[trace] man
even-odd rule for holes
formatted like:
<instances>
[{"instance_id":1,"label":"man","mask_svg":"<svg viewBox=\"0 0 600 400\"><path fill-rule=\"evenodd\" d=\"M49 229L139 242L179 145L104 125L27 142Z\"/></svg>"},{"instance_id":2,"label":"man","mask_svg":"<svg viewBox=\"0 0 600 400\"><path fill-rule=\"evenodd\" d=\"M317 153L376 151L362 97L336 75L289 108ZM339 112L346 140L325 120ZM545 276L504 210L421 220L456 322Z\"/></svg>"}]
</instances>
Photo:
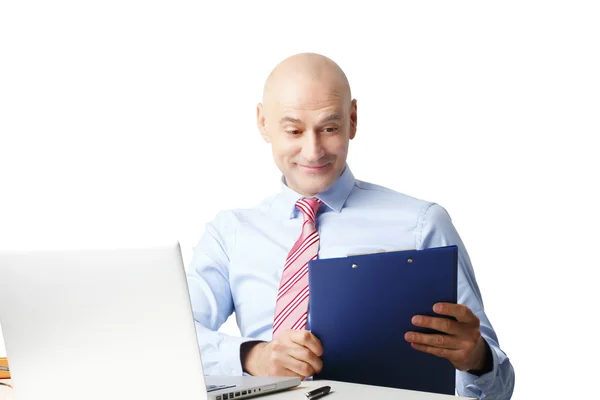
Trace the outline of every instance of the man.
<instances>
[{"instance_id":1,"label":"man","mask_svg":"<svg viewBox=\"0 0 600 400\"><path fill-rule=\"evenodd\" d=\"M457 319L414 316L413 325L434 328L450 335L408 333L397 339L409 341L415 349L446 358L457 368L457 390L460 395L503 399L511 397L514 383L514 372L509 360L498 344L497 336L484 312L481 297L467 252L446 211L439 205L410 197L354 178L346 162L349 144L357 132L357 102L351 98L350 88L344 72L330 59L316 54L299 54L282 61L270 74L265 84L262 104L257 106L257 125L264 140L271 145L274 161L283 174L281 193L271 196L254 209L222 211L208 226L195 250L188 273L189 285L203 361L207 374L240 375L286 375L309 377L321 370L322 345L307 328L308 281L306 263L311 259L337 257L369 251L435 247L455 244L459 246L458 304L435 304L434 311ZM219 332L219 328L235 310L242 337L232 337Z\"/></svg>"}]
</instances>

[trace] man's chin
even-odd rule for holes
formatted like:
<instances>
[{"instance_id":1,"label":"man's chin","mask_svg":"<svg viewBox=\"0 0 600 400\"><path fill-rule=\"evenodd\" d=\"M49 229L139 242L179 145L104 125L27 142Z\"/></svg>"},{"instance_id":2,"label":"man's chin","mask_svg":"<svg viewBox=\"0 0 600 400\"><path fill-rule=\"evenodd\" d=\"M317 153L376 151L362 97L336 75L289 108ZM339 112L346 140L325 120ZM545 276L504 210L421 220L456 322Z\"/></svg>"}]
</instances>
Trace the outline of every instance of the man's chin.
<instances>
[{"instance_id":1,"label":"man's chin","mask_svg":"<svg viewBox=\"0 0 600 400\"><path fill-rule=\"evenodd\" d=\"M327 176L320 179L316 179L313 175L312 179L303 179L303 183L301 190L305 195L314 195L325 191L333 185L334 181L331 177Z\"/></svg>"}]
</instances>

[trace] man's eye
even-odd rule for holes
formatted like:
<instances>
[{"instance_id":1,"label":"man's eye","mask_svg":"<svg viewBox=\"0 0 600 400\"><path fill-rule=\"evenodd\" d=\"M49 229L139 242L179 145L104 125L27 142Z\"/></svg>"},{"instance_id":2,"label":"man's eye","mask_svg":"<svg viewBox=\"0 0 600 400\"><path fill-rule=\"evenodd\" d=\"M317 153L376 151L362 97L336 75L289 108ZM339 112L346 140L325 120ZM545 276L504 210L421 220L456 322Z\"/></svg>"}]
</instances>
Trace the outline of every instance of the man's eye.
<instances>
[{"instance_id":1,"label":"man's eye","mask_svg":"<svg viewBox=\"0 0 600 400\"><path fill-rule=\"evenodd\" d=\"M286 132L291 135L296 135L300 133L300 131L298 130L287 130Z\"/></svg>"},{"instance_id":2,"label":"man's eye","mask_svg":"<svg viewBox=\"0 0 600 400\"><path fill-rule=\"evenodd\" d=\"M324 129L326 133L334 133L339 129L337 128L333 127L329 127Z\"/></svg>"}]
</instances>

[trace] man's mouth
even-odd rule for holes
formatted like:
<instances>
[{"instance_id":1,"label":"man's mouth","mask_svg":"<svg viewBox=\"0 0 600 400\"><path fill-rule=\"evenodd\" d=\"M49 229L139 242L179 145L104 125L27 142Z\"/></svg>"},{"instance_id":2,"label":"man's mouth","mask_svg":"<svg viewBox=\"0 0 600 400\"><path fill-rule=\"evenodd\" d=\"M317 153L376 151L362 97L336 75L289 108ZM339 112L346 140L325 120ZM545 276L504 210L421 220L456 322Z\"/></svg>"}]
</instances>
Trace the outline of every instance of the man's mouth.
<instances>
[{"instance_id":1,"label":"man's mouth","mask_svg":"<svg viewBox=\"0 0 600 400\"><path fill-rule=\"evenodd\" d=\"M315 172L317 172L322 170L326 168L329 164L328 162L327 164L315 165L308 165L298 164L299 166L308 171Z\"/></svg>"}]
</instances>

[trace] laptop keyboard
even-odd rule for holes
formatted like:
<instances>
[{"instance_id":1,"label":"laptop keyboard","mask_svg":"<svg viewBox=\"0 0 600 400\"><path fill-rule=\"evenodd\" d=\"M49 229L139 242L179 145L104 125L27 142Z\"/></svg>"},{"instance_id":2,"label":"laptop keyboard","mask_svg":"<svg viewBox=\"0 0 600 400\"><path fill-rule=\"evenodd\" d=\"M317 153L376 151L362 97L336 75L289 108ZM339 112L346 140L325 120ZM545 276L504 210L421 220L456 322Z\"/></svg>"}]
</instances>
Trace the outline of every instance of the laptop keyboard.
<instances>
[{"instance_id":1,"label":"laptop keyboard","mask_svg":"<svg viewBox=\"0 0 600 400\"><path fill-rule=\"evenodd\" d=\"M235 385L207 385L206 388L207 392L210 392L227 388L235 387Z\"/></svg>"}]
</instances>

